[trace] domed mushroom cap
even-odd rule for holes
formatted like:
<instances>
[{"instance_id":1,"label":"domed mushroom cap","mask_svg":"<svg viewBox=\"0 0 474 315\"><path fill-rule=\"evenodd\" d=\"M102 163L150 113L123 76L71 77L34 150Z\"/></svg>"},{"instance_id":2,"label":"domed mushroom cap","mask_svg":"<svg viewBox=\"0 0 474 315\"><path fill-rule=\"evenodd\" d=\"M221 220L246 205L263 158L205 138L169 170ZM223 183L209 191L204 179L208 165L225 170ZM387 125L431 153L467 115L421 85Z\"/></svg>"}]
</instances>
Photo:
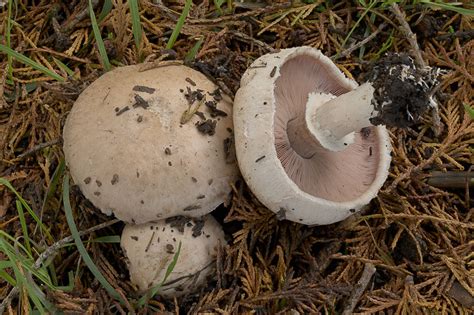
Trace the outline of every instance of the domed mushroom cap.
<instances>
[{"instance_id":1,"label":"domed mushroom cap","mask_svg":"<svg viewBox=\"0 0 474 315\"><path fill-rule=\"evenodd\" d=\"M237 158L241 172L248 186L262 203L282 218L309 225L318 224L328 224L342 220L357 211L375 197L387 176L390 163L390 144L388 134L384 126L370 126L357 130L345 138L350 140L342 151L329 150L318 142L311 127L320 127L319 122L315 124L312 110L321 108L321 104L354 90L358 85L355 81L347 79L332 61L318 50L308 47L298 47L262 56L251 65L242 78L240 87L234 101L234 123ZM331 117L330 124L344 126L354 113L344 111L344 116L337 119ZM366 99L370 89L365 86L361 97L370 105L370 99ZM321 134L325 135L326 130L322 129ZM355 106L354 111L360 110Z\"/></svg>"},{"instance_id":2,"label":"domed mushroom cap","mask_svg":"<svg viewBox=\"0 0 474 315\"><path fill-rule=\"evenodd\" d=\"M166 297L173 297L194 292L206 283L206 278L214 272L214 259L216 258L218 246L225 245L224 233L220 225L211 215L198 219L178 217L161 220L155 223L148 223L140 225L126 225L122 233L121 244L123 250L128 259L128 266L132 283L136 284L141 292L162 283L168 266L172 262L181 241L181 246L176 265L164 285L160 289L159 294Z\"/></svg>"},{"instance_id":3,"label":"domed mushroom cap","mask_svg":"<svg viewBox=\"0 0 474 315\"><path fill-rule=\"evenodd\" d=\"M96 206L106 213L114 213L116 217L126 222L143 223L159 219L180 215L197 217L209 213L224 201L231 188L229 184L238 176L238 165L227 155L225 142L231 144L232 134L231 102L228 97L220 94L220 90L202 74L186 66L168 66L140 72L138 66L127 66L118 68L105 74L94 82L79 96L70 113L64 128L64 152L73 179L87 198Z\"/></svg>"}]
</instances>

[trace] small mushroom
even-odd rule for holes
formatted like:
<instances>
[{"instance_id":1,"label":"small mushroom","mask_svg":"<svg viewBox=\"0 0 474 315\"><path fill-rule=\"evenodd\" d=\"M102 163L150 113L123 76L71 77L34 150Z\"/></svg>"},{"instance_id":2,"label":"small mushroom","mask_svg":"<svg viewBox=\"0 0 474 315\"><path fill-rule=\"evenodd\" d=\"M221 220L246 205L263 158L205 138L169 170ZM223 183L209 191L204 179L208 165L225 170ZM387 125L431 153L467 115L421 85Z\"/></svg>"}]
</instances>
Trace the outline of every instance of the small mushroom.
<instances>
[{"instance_id":1,"label":"small mushroom","mask_svg":"<svg viewBox=\"0 0 474 315\"><path fill-rule=\"evenodd\" d=\"M373 89L369 82L358 87L356 82L345 77L335 64L318 50L308 47L298 47L263 56L255 61L244 74L234 102L234 122L237 159L244 179L259 200L281 218L305 224L328 224L342 220L360 209L375 197L387 177L391 159L389 135L384 126L373 126L370 121L375 107L371 104Z\"/></svg>"},{"instance_id":2,"label":"small mushroom","mask_svg":"<svg viewBox=\"0 0 474 315\"><path fill-rule=\"evenodd\" d=\"M126 225L122 233L121 246L126 256L131 280L141 292L145 291L162 283L168 267L172 261L181 243L180 251L178 255L176 264L163 286L159 289L159 294L167 298L188 294L194 292L206 283L206 277L213 275L218 246L225 245L224 234L220 225L211 215L198 219L179 217L171 218L167 220L161 220L155 223L148 223L140 225Z\"/></svg>"},{"instance_id":3,"label":"small mushroom","mask_svg":"<svg viewBox=\"0 0 474 315\"><path fill-rule=\"evenodd\" d=\"M78 98L69 115L64 128L64 152L72 177L83 193L93 204L107 214L113 213L121 220L138 224L179 215L199 217L213 210L224 201L231 189L230 183L236 179L239 173L237 163L230 163L223 143L229 136L228 128L232 128L232 111L230 98L222 93L217 101L213 96L219 89L202 74L188 67L172 65L140 72L139 66L129 66L117 68L103 75L89 86ZM196 125L201 119L195 112L199 110L209 118L211 113L203 103L212 100L215 107L228 115L219 117L212 125L213 131L206 134L199 131ZM95 182L101 182L100 188Z\"/></svg>"}]
</instances>

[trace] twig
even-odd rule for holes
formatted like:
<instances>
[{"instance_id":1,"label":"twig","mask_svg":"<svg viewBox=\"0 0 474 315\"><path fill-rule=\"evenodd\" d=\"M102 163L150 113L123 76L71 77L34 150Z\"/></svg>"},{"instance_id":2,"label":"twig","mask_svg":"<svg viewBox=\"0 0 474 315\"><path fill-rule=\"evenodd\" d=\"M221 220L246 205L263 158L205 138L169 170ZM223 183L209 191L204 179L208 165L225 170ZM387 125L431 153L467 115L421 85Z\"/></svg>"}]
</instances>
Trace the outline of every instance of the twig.
<instances>
[{"instance_id":1,"label":"twig","mask_svg":"<svg viewBox=\"0 0 474 315\"><path fill-rule=\"evenodd\" d=\"M355 44L340 53L331 58L334 60L345 57L351 54L353 51L358 49L373 39L385 28L387 24L386 23L382 23L377 29L377 30L367 37Z\"/></svg>"},{"instance_id":2,"label":"twig","mask_svg":"<svg viewBox=\"0 0 474 315\"><path fill-rule=\"evenodd\" d=\"M50 257L54 255L58 250L66 244L71 242L74 240L73 236L69 236L62 239L53 244L44 250L37 259L32 267L33 271L39 269L44 262ZM18 285L11 290L7 296L0 305L0 314L4 313L5 309L18 294L20 289L19 289ZM114 219L95 226L83 231L79 232L80 237L112 225L120 221L119 219Z\"/></svg>"},{"instance_id":3,"label":"twig","mask_svg":"<svg viewBox=\"0 0 474 315\"><path fill-rule=\"evenodd\" d=\"M418 66L422 68L426 67L426 63L424 61L422 57L421 51L418 44L416 35L412 31L409 25L406 20L405 14L399 8L398 4L395 3L391 5L391 10L394 14L400 24L400 29L407 39L409 43L413 50L413 54L416 62Z\"/></svg>"},{"instance_id":4,"label":"twig","mask_svg":"<svg viewBox=\"0 0 474 315\"><path fill-rule=\"evenodd\" d=\"M26 151L15 158L15 160L19 160L30 155L34 154L34 153L43 149L57 144L60 143L60 139L59 138L47 142L41 143Z\"/></svg>"},{"instance_id":5,"label":"twig","mask_svg":"<svg viewBox=\"0 0 474 315\"><path fill-rule=\"evenodd\" d=\"M373 275L376 271L375 266L371 263L366 263L362 274L353 291L348 303L345 307L342 315L348 315L352 314L363 293L364 293Z\"/></svg>"},{"instance_id":6,"label":"twig","mask_svg":"<svg viewBox=\"0 0 474 315\"><path fill-rule=\"evenodd\" d=\"M275 49L269 45L244 33L236 31L230 31L228 32L232 34L242 41L247 42L251 42L265 49L271 53L277 51L277 49Z\"/></svg>"}]
</instances>

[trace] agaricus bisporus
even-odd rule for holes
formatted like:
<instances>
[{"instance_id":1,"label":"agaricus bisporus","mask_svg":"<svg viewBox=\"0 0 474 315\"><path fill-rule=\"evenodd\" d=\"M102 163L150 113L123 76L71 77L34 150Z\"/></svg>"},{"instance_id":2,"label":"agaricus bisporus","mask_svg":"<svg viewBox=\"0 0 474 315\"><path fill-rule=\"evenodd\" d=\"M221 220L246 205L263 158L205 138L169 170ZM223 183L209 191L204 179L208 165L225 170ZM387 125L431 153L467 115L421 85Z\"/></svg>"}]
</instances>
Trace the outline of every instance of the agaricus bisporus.
<instances>
[{"instance_id":1,"label":"agaricus bisporus","mask_svg":"<svg viewBox=\"0 0 474 315\"><path fill-rule=\"evenodd\" d=\"M175 217L153 223L149 223L138 225L127 224L122 232L121 245L126 256L131 280L138 288L141 293L160 284L158 293L164 297L176 297L188 294L196 291L206 283L208 277L213 275L218 246L225 245L224 234L220 225L211 215L198 218ZM177 254L177 260L172 272L163 284L168 267L174 259Z\"/></svg>"},{"instance_id":2,"label":"agaricus bisporus","mask_svg":"<svg viewBox=\"0 0 474 315\"><path fill-rule=\"evenodd\" d=\"M328 224L342 220L360 209L376 196L388 175L391 158L390 153L391 147L388 133L384 125L374 126L370 121L376 114L372 100L374 89L370 83L360 85L345 76L332 61L315 48L299 47L261 56L251 65L241 79L241 84L234 101L234 123L237 158L241 172L250 189L263 204L282 218L309 225Z\"/></svg>"},{"instance_id":3,"label":"agaricus bisporus","mask_svg":"<svg viewBox=\"0 0 474 315\"><path fill-rule=\"evenodd\" d=\"M230 183L238 177L239 171L234 158L228 156L228 147L232 140L232 114L231 100L201 73L185 66L170 65L140 72L140 66L126 66L117 68L103 75L84 90L75 103L67 119L63 132L65 157L72 177L87 199L104 212L127 222L138 224L180 215L194 217L199 217L212 211L226 199L231 190Z\"/></svg>"}]
</instances>

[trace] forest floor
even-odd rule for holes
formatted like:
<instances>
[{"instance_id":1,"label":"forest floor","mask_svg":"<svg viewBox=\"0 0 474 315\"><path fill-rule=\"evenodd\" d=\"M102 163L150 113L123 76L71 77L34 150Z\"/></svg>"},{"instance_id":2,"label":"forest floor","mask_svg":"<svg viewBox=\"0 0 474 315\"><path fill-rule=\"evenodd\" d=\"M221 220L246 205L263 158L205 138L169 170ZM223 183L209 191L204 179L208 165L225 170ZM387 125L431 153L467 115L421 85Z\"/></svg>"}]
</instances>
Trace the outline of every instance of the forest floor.
<instances>
[{"instance_id":1,"label":"forest floor","mask_svg":"<svg viewBox=\"0 0 474 315\"><path fill-rule=\"evenodd\" d=\"M12 314L61 311L80 314L136 313L143 314L158 312L187 313L302 313L349 314L353 312L399 314L472 314L474 307L474 211L471 194L474 130L472 117L474 72L473 6L433 1L413 1L394 7L387 1L249 1L202 0L194 2L186 19L180 18L187 1L137 1L110 0L34 1L0 1L0 313ZM389 128L393 148L390 175L378 196L361 212L342 222L328 226L310 227L279 219L255 199L242 181L235 183L229 207L219 207L217 214L231 240L218 254L216 278L199 293L172 300L165 300L157 296L141 306L136 303L140 296L130 282L123 255L117 240L124 225L100 213L72 185L70 195L65 195L61 184L67 171L62 150L62 128L69 111L80 92L109 68L157 59L166 48L175 50L177 59L203 72L233 95L245 70L258 56L280 49L303 45L318 48L357 80L372 62L389 53L409 53L416 61L444 70L438 89L432 92L439 105L438 111L425 113L418 124L405 129ZM84 253L75 245L63 202L64 197L71 200L75 229L85 232L82 240L96 268L114 289L111 295L84 262ZM96 24L90 17L90 5L95 12ZM92 29L97 26L103 40Z\"/></svg>"}]
</instances>

